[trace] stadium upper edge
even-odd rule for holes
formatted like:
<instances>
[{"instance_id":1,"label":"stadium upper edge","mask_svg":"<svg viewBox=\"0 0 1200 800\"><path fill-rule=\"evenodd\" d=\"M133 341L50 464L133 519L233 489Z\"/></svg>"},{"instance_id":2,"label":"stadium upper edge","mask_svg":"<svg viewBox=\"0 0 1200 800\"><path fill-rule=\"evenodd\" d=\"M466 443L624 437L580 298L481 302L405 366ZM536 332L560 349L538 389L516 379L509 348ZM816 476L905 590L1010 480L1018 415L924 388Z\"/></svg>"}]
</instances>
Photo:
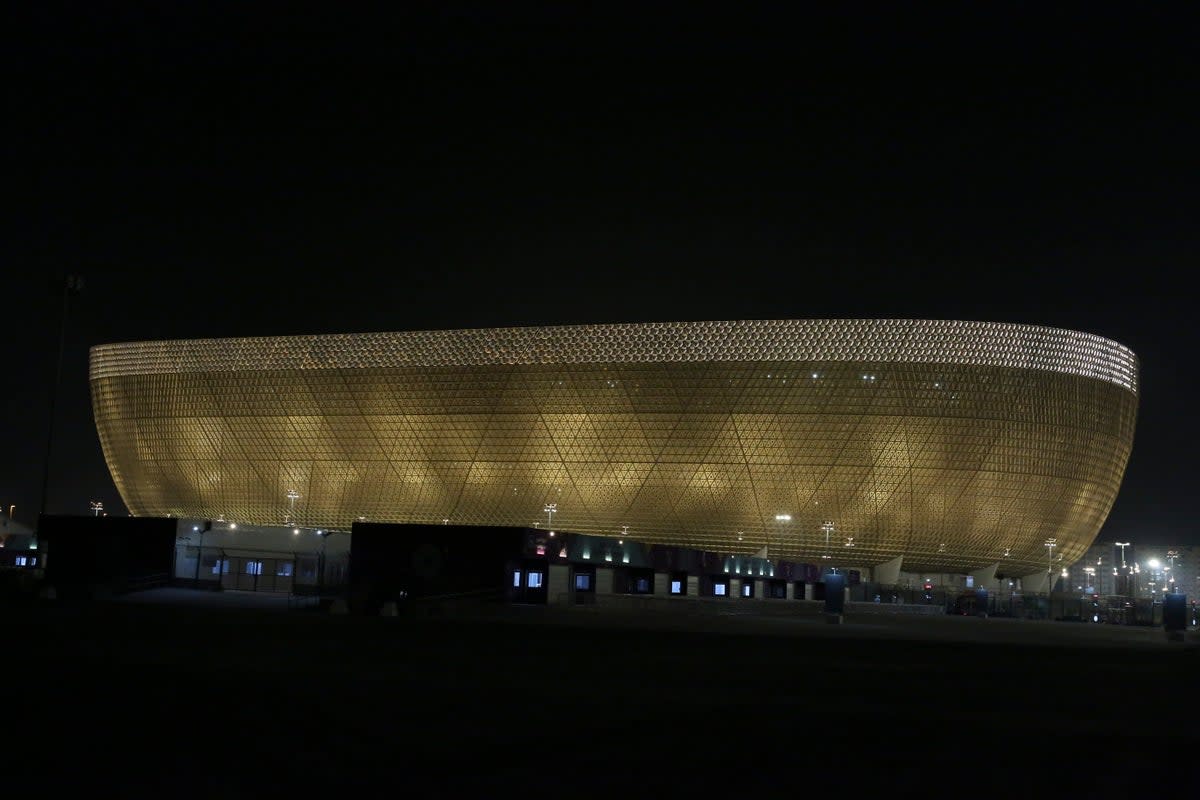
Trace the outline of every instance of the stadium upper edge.
<instances>
[{"instance_id":1,"label":"stadium upper edge","mask_svg":"<svg viewBox=\"0 0 1200 800\"><path fill-rule=\"evenodd\" d=\"M1110 382L1138 394L1138 360L1130 348L1098 335L1066 329L1024 324L975 321L884 319L799 319L571 325L204 339L161 340L105 344L91 347L90 380L127 375L233 371L518 365L800 361L937 363L1043 370Z\"/></svg>"}]
</instances>

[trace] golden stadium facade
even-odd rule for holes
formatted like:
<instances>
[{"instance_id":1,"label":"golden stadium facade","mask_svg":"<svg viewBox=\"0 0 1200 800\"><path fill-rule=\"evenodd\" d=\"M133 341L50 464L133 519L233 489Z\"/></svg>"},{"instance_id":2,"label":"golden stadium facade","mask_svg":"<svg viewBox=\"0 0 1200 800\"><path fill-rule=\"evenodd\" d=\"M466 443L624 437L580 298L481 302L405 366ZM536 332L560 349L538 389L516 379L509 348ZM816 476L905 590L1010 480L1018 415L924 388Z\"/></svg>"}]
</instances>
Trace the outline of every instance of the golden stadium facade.
<instances>
[{"instance_id":1,"label":"golden stadium facade","mask_svg":"<svg viewBox=\"0 0 1200 800\"><path fill-rule=\"evenodd\" d=\"M871 565L903 555L906 567L962 572L998 562L1009 573L1046 571L1048 554L1072 564L1094 540L1116 497L1132 445L1137 404L1137 359L1127 347L1093 334L1037 326L964 321L823 319L597 325L141 342L97 346L91 350L90 376L95 420L108 467L131 514L344 528L356 521L542 526L729 553L768 551L769 557L812 562L830 553L842 563Z\"/></svg>"}]
</instances>

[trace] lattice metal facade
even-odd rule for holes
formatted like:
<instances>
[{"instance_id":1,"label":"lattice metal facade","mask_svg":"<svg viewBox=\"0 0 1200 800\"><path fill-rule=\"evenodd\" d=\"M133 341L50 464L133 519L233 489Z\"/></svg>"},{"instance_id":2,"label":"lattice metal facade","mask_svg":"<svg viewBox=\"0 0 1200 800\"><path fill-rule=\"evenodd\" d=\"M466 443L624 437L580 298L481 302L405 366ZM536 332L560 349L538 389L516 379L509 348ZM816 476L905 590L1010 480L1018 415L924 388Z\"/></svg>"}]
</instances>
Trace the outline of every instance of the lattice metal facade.
<instances>
[{"instance_id":1,"label":"lattice metal facade","mask_svg":"<svg viewBox=\"0 0 1200 800\"><path fill-rule=\"evenodd\" d=\"M543 526L719 551L753 553L766 545L772 558L870 565L904 554L906 567L964 571L997 562L1006 570L1031 572L1047 568L1046 538L1057 539L1052 555L1072 564L1091 544L1115 500L1132 444L1137 403L1137 361L1130 349L1098 336L1060 329L997 323L911 320L788 320L547 327L126 343L92 348L91 380L95 420L109 467L130 513L347 528L357 517L374 521Z\"/></svg>"}]
</instances>

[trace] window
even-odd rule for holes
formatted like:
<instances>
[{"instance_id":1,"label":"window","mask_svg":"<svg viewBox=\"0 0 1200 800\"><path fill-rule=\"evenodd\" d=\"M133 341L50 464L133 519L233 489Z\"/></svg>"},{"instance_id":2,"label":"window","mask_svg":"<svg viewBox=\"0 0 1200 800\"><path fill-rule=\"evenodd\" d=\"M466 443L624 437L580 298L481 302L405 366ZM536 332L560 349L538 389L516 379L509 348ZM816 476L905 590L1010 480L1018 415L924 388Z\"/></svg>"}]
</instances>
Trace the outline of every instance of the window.
<instances>
[{"instance_id":1,"label":"window","mask_svg":"<svg viewBox=\"0 0 1200 800\"><path fill-rule=\"evenodd\" d=\"M714 596L726 596L727 592L727 586L724 582L714 583Z\"/></svg>"},{"instance_id":2,"label":"window","mask_svg":"<svg viewBox=\"0 0 1200 800\"><path fill-rule=\"evenodd\" d=\"M670 586L670 593L674 595L678 595L683 593L682 582L679 580L672 580Z\"/></svg>"},{"instance_id":3,"label":"window","mask_svg":"<svg viewBox=\"0 0 1200 800\"><path fill-rule=\"evenodd\" d=\"M15 556L15 566L26 566L26 556Z\"/></svg>"},{"instance_id":4,"label":"window","mask_svg":"<svg viewBox=\"0 0 1200 800\"><path fill-rule=\"evenodd\" d=\"M543 573L535 571L530 571L527 576L527 588L539 588L542 586L543 578Z\"/></svg>"},{"instance_id":5,"label":"window","mask_svg":"<svg viewBox=\"0 0 1200 800\"><path fill-rule=\"evenodd\" d=\"M753 597L753 584L748 581L743 584L742 589L742 597Z\"/></svg>"},{"instance_id":6,"label":"window","mask_svg":"<svg viewBox=\"0 0 1200 800\"><path fill-rule=\"evenodd\" d=\"M276 575L282 577L292 577L294 568L292 562L278 562L277 566Z\"/></svg>"},{"instance_id":7,"label":"window","mask_svg":"<svg viewBox=\"0 0 1200 800\"><path fill-rule=\"evenodd\" d=\"M635 593L648 593L651 591L651 587L649 578L643 577L639 577L635 579L634 588Z\"/></svg>"},{"instance_id":8,"label":"window","mask_svg":"<svg viewBox=\"0 0 1200 800\"><path fill-rule=\"evenodd\" d=\"M578 591L591 591L591 575L586 573L581 573L575 575L575 589Z\"/></svg>"},{"instance_id":9,"label":"window","mask_svg":"<svg viewBox=\"0 0 1200 800\"><path fill-rule=\"evenodd\" d=\"M262 561L253 561L249 560L245 562L244 574L257 576L262 574Z\"/></svg>"},{"instance_id":10,"label":"window","mask_svg":"<svg viewBox=\"0 0 1200 800\"><path fill-rule=\"evenodd\" d=\"M518 589L521 585L521 571L518 570L513 572L513 586Z\"/></svg>"}]
</instances>

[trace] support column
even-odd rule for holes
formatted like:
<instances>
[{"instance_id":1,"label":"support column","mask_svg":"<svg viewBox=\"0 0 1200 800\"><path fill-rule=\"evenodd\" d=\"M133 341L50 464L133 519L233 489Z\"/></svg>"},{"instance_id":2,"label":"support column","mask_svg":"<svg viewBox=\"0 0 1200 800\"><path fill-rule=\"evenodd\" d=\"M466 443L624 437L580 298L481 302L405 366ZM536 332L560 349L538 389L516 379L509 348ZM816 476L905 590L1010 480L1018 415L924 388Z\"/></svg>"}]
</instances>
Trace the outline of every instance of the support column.
<instances>
[{"instance_id":1,"label":"support column","mask_svg":"<svg viewBox=\"0 0 1200 800\"><path fill-rule=\"evenodd\" d=\"M1023 592L1043 593L1047 593L1050 587L1050 573L1041 571L1027 575L1021 577L1021 587Z\"/></svg>"},{"instance_id":2,"label":"support column","mask_svg":"<svg viewBox=\"0 0 1200 800\"><path fill-rule=\"evenodd\" d=\"M979 588L992 589L996 579L996 574L999 565L998 562L988 566L973 571L969 574L973 577L974 588L979 589Z\"/></svg>"},{"instance_id":3,"label":"support column","mask_svg":"<svg viewBox=\"0 0 1200 800\"><path fill-rule=\"evenodd\" d=\"M731 577L729 580L729 594L732 598L741 599L741 591L742 579L737 577Z\"/></svg>"},{"instance_id":4,"label":"support column","mask_svg":"<svg viewBox=\"0 0 1200 800\"><path fill-rule=\"evenodd\" d=\"M653 594L657 597L662 597L669 596L670 592L670 574L663 572L656 572L654 575L654 589Z\"/></svg>"},{"instance_id":5,"label":"support column","mask_svg":"<svg viewBox=\"0 0 1200 800\"><path fill-rule=\"evenodd\" d=\"M789 580L786 584L786 600L795 600L795 583Z\"/></svg>"},{"instance_id":6,"label":"support column","mask_svg":"<svg viewBox=\"0 0 1200 800\"><path fill-rule=\"evenodd\" d=\"M872 570L872 582L884 585L894 586L899 584L899 578L903 560L903 554L895 558L881 564L875 566Z\"/></svg>"}]
</instances>

